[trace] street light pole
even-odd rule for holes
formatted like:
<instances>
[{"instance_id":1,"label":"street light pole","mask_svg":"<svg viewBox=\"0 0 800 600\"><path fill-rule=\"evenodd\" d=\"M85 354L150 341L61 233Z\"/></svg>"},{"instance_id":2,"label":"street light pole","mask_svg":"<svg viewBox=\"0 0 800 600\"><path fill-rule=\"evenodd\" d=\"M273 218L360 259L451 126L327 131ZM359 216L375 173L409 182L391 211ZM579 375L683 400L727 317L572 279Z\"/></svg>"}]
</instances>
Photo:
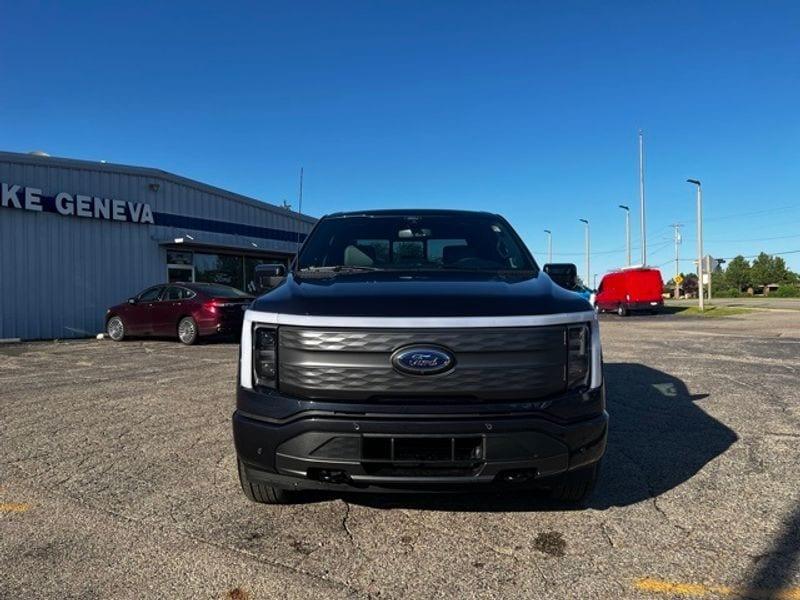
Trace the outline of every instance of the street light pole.
<instances>
[{"instance_id":1,"label":"street light pole","mask_svg":"<svg viewBox=\"0 0 800 600\"><path fill-rule=\"evenodd\" d=\"M642 267L646 266L647 262L646 225L645 206L644 173L644 162L643 133L640 128L639 133L639 183L640 201L641 255Z\"/></svg>"},{"instance_id":2,"label":"street light pole","mask_svg":"<svg viewBox=\"0 0 800 600\"><path fill-rule=\"evenodd\" d=\"M696 186L697 194L697 226L698 278L699 302L699 308L701 312L704 311L703 257L703 243L702 220L702 194L701 181L694 179L687 179L687 182Z\"/></svg>"},{"instance_id":3,"label":"street light pole","mask_svg":"<svg viewBox=\"0 0 800 600\"><path fill-rule=\"evenodd\" d=\"M586 278L583 284L587 285L590 280L590 230L589 221L586 219L578 219L585 224L585 255Z\"/></svg>"},{"instance_id":4,"label":"street light pole","mask_svg":"<svg viewBox=\"0 0 800 600\"><path fill-rule=\"evenodd\" d=\"M551 230L545 228L544 232L549 235L548 236L548 263L552 263L552 234Z\"/></svg>"},{"instance_id":5,"label":"street light pole","mask_svg":"<svg viewBox=\"0 0 800 600\"><path fill-rule=\"evenodd\" d=\"M626 244L627 266L631 266L631 246L630 223L630 210L628 206L624 205L619 205L619 207L625 211L625 222L626 240Z\"/></svg>"}]
</instances>

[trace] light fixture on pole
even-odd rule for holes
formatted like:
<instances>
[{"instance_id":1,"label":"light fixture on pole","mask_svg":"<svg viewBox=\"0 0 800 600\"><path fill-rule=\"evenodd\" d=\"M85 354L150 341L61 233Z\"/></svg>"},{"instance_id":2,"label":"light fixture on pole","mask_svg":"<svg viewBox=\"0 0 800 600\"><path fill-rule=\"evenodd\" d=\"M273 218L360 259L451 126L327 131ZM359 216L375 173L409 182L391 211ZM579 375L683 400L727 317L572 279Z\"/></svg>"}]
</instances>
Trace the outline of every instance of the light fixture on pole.
<instances>
[{"instance_id":1,"label":"light fixture on pole","mask_svg":"<svg viewBox=\"0 0 800 600\"><path fill-rule=\"evenodd\" d=\"M552 234L551 230L545 228L544 232L549 235L548 236L548 263L552 263Z\"/></svg>"},{"instance_id":2,"label":"light fixture on pole","mask_svg":"<svg viewBox=\"0 0 800 600\"><path fill-rule=\"evenodd\" d=\"M697 194L697 248L698 256L697 260L698 268L698 289L699 307L700 311L704 311L704 294L703 271L703 243L702 220L702 191L701 182L696 179L687 179L687 182L696 186Z\"/></svg>"},{"instance_id":3,"label":"light fixture on pole","mask_svg":"<svg viewBox=\"0 0 800 600\"><path fill-rule=\"evenodd\" d=\"M619 204L618 207L625 211L626 250L627 262L627 266L631 266L631 245L630 222L630 210L628 206Z\"/></svg>"},{"instance_id":4,"label":"light fixture on pole","mask_svg":"<svg viewBox=\"0 0 800 600\"><path fill-rule=\"evenodd\" d=\"M586 278L584 281L585 286L591 280L590 277L590 227L588 219L579 219L579 221L585 224L585 258Z\"/></svg>"}]
</instances>

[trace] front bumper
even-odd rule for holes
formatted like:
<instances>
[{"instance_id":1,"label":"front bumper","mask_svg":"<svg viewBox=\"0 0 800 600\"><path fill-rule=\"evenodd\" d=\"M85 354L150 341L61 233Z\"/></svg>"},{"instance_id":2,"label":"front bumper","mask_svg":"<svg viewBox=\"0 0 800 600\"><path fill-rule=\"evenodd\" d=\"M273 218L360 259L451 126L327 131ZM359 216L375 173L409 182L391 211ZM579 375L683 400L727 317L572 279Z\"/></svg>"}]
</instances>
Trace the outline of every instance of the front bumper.
<instances>
[{"instance_id":1,"label":"front bumper","mask_svg":"<svg viewBox=\"0 0 800 600\"><path fill-rule=\"evenodd\" d=\"M347 491L430 491L460 489L471 486L528 484L600 461L606 447L608 416L605 410L605 392L603 387L582 394L536 403L423 406L385 406L310 402L286 398L277 393L263 394L240 388L232 425L236 449L248 477L278 487L293 489L323 489Z\"/></svg>"},{"instance_id":2,"label":"front bumper","mask_svg":"<svg viewBox=\"0 0 800 600\"><path fill-rule=\"evenodd\" d=\"M662 299L661 301L652 301L632 302L628 302L626 305L627 309L631 311L649 311L662 309L664 304Z\"/></svg>"},{"instance_id":3,"label":"front bumper","mask_svg":"<svg viewBox=\"0 0 800 600\"><path fill-rule=\"evenodd\" d=\"M200 335L205 336L218 335L237 335L241 334L243 320L242 316L216 316L206 317L202 319L197 319Z\"/></svg>"}]
</instances>

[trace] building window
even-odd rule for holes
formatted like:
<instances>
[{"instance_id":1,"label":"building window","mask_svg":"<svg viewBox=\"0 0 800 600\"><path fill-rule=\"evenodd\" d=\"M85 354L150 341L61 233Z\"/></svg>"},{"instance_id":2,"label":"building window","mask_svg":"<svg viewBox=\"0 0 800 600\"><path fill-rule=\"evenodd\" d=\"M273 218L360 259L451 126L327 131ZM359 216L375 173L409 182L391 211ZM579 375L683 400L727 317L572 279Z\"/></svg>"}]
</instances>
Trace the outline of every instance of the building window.
<instances>
[{"instance_id":1,"label":"building window","mask_svg":"<svg viewBox=\"0 0 800 600\"><path fill-rule=\"evenodd\" d=\"M184 265L192 265L192 252L167 250L167 264Z\"/></svg>"},{"instance_id":2,"label":"building window","mask_svg":"<svg viewBox=\"0 0 800 600\"><path fill-rule=\"evenodd\" d=\"M194 253L195 281L209 283L218 283L234 287L240 289L244 289L243 272L243 257L230 255L216 254L208 254L196 252Z\"/></svg>"}]
</instances>

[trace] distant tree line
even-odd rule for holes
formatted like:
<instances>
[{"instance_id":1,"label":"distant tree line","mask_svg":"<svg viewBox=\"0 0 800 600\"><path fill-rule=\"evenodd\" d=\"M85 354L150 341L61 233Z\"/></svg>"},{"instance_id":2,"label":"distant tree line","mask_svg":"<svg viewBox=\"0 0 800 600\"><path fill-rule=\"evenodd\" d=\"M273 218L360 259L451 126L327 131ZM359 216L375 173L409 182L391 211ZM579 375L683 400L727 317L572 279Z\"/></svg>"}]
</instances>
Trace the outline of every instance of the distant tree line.
<instances>
[{"instance_id":1,"label":"distant tree line","mask_svg":"<svg viewBox=\"0 0 800 600\"><path fill-rule=\"evenodd\" d=\"M751 263L741 255L735 257L729 262L724 270L712 275L712 286L721 293L730 292L734 294L739 294L750 290L759 291L770 285L776 284L779 286L776 295L800 295L796 287L798 282L798 275L788 269L784 259L779 256L770 256L762 251Z\"/></svg>"},{"instance_id":2,"label":"distant tree line","mask_svg":"<svg viewBox=\"0 0 800 600\"><path fill-rule=\"evenodd\" d=\"M788 269L784 259L778 256L770 256L762 251L751 263L741 255L737 256L729 261L725 269L718 268L712 272L712 296L723 297L733 297L750 293L762 293L767 286L778 285L777 290L771 292L771 295L789 297L800 296L800 276ZM682 286L684 294L696 294L698 287L697 274L691 273L685 276ZM674 282L670 280L668 287L674 286Z\"/></svg>"}]
</instances>

